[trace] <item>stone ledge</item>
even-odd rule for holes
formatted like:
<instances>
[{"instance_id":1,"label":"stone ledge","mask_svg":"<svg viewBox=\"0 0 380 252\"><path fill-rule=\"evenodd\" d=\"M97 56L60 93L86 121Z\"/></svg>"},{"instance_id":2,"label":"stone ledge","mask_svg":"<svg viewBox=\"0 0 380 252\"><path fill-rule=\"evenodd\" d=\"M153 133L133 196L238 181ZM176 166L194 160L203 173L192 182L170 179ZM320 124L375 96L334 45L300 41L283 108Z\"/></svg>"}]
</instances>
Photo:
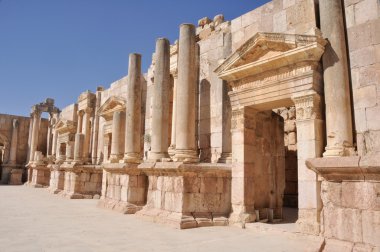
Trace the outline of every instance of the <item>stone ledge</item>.
<instances>
[{"instance_id":1,"label":"stone ledge","mask_svg":"<svg viewBox=\"0 0 380 252\"><path fill-rule=\"evenodd\" d=\"M121 213L126 214L134 214L138 211L142 209L142 206L138 206L130 203L128 202L121 201L105 198L107 199L102 199L97 203L97 207L101 208L108 209Z\"/></svg>"},{"instance_id":2,"label":"stone ledge","mask_svg":"<svg viewBox=\"0 0 380 252\"><path fill-rule=\"evenodd\" d=\"M200 227L217 226L228 226L228 218L221 214L203 213L180 213L157 209L147 209L145 208L135 214L137 216L155 223L163 224L169 226L179 229L187 229Z\"/></svg>"},{"instance_id":3,"label":"stone ledge","mask_svg":"<svg viewBox=\"0 0 380 252\"><path fill-rule=\"evenodd\" d=\"M208 175L212 175L217 174L221 177L230 177L231 173L232 165L230 164L222 164L218 163L214 164L207 163L189 164L181 162L160 162L150 163L146 162L138 166L138 169L142 171L148 175L168 175L172 176L197 174Z\"/></svg>"},{"instance_id":4,"label":"stone ledge","mask_svg":"<svg viewBox=\"0 0 380 252\"><path fill-rule=\"evenodd\" d=\"M108 164L103 164L102 167L106 172L115 173L119 173L131 175L138 175L142 174L142 171L138 169L139 164L129 163L106 163Z\"/></svg>"},{"instance_id":5,"label":"stone ledge","mask_svg":"<svg viewBox=\"0 0 380 252\"><path fill-rule=\"evenodd\" d=\"M320 158L306 159L306 165L307 167L323 177L325 179L329 181L380 181L380 166L375 158L362 157L358 156L354 156L350 157L336 157Z\"/></svg>"}]
</instances>

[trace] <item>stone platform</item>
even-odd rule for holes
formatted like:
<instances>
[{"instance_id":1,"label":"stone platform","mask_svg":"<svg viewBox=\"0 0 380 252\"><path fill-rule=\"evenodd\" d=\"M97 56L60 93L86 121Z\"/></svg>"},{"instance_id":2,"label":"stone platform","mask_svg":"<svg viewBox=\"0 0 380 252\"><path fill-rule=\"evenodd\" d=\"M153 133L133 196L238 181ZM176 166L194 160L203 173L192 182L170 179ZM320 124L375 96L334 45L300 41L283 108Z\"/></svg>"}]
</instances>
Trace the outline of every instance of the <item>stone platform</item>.
<instances>
[{"instance_id":1,"label":"stone platform","mask_svg":"<svg viewBox=\"0 0 380 252\"><path fill-rule=\"evenodd\" d=\"M49 191L54 194L57 194L64 190L64 180L65 182L64 175L64 168L63 170L60 166L60 164L53 164L55 165L50 165L48 166L50 170L50 178Z\"/></svg>"},{"instance_id":2,"label":"stone platform","mask_svg":"<svg viewBox=\"0 0 380 252\"><path fill-rule=\"evenodd\" d=\"M158 162L140 164L139 169L143 171L148 177L148 186L147 203L142 210L136 213L137 215L150 220L154 222L166 224L178 228L183 229L210 226L221 226L228 225L228 216L230 212L231 198L231 166L220 164L186 164L179 162Z\"/></svg>"},{"instance_id":3,"label":"stone platform","mask_svg":"<svg viewBox=\"0 0 380 252\"><path fill-rule=\"evenodd\" d=\"M62 182L62 171L64 174L64 185L63 190L58 193L60 195L72 199L85 199L100 198L102 182L102 169L100 166L92 165L87 165L63 163L59 168L60 169L54 171L54 176L59 178L58 181Z\"/></svg>"},{"instance_id":4,"label":"stone platform","mask_svg":"<svg viewBox=\"0 0 380 252\"><path fill-rule=\"evenodd\" d=\"M103 165L103 173L102 196L101 200L98 203L98 207L109 209L126 214L133 214L142 209L146 201L146 193L148 181L146 175L143 174L141 170L137 169L138 164L126 164L110 163Z\"/></svg>"},{"instance_id":5,"label":"stone platform","mask_svg":"<svg viewBox=\"0 0 380 252\"><path fill-rule=\"evenodd\" d=\"M39 188L42 187L48 187L50 182L50 168L48 168L47 164L40 163L36 162L33 162L27 165L28 171L28 180L26 184L28 186Z\"/></svg>"}]
</instances>

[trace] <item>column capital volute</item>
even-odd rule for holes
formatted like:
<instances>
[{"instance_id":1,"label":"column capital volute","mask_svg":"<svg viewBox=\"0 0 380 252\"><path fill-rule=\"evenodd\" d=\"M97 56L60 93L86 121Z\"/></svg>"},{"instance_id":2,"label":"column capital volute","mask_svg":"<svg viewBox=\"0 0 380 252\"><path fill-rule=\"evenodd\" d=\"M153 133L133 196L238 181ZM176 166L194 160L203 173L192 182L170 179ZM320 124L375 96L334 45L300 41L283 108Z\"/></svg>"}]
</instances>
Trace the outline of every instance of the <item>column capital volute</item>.
<instances>
[{"instance_id":1,"label":"column capital volute","mask_svg":"<svg viewBox=\"0 0 380 252\"><path fill-rule=\"evenodd\" d=\"M79 110L77 113L78 116L83 117L84 113L85 113L84 110Z\"/></svg>"}]
</instances>

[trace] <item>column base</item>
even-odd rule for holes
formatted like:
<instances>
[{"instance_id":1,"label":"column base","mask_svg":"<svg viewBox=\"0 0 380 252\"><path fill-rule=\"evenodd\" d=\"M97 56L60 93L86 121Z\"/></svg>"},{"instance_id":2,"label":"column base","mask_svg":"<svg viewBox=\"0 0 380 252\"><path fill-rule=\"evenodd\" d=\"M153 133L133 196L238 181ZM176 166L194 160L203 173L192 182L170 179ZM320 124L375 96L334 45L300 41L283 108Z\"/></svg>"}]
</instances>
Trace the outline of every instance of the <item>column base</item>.
<instances>
[{"instance_id":1,"label":"column base","mask_svg":"<svg viewBox=\"0 0 380 252\"><path fill-rule=\"evenodd\" d=\"M123 155L119 154L111 154L110 157L110 163L119 163L120 161L123 157Z\"/></svg>"},{"instance_id":2,"label":"column base","mask_svg":"<svg viewBox=\"0 0 380 252\"><path fill-rule=\"evenodd\" d=\"M174 162L193 163L197 163L199 162L199 158L196 151L194 150L182 150L176 149L173 159Z\"/></svg>"},{"instance_id":3,"label":"column base","mask_svg":"<svg viewBox=\"0 0 380 252\"><path fill-rule=\"evenodd\" d=\"M355 148L353 147L347 147L341 146L343 147L327 147L325 148L325 152L323 153L323 157L336 157L351 156L355 156L356 154Z\"/></svg>"},{"instance_id":4,"label":"column base","mask_svg":"<svg viewBox=\"0 0 380 252\"><path fill-rule=\"evenodd\" d=\"M131 163L138 164L142 162L140 153L126 153L124 156L123 160L120 160L120 163Z\"/></svg>"},{"instance_id":5,"label":"column base","mask_svg":"<svg viewBox=\"0 0 380 252\"><path fill-rule=\"evenodd\" d=\"M242 225L243 228L246 222L247 223L255 222L257 218L255 211L247 211L245 206L239 205L232 205L233 212L231 213L229 217L229 221L230 225L237 225L235 224Z\"/></svg>"},{"instance_id":6,"label":"column base","mask_svg":"<svg viewBox=\"0 0 380 252\"><path fill-rule=\"evenodd\" d=\"M171 159L172 158L173 158L175 154L176 149L175 146L176 145L170 145L170 147L168 149L168 153Z\"/></svg>"},{"instance_id":7,"label":"column base","mask_svg":"<svg viewBox=\"0 0 380 252\"><path fill-rule=\"evenodd\" d=\"M170 160L169 154L164 152L149 152L148 155L148 162L169 162Z\"/></svg>"},{"instance_id":8,"label":"column base","mask_svg":"<svg viewBox=\"0 0 380 252\"><path fill-rule=\"evenodd\" d=\"M218 161L218 163L222 163L231 164L232 162L232 154L231 152L227 153L223 152L221 155L221 156Z\"/></svg>"}]
</instances>

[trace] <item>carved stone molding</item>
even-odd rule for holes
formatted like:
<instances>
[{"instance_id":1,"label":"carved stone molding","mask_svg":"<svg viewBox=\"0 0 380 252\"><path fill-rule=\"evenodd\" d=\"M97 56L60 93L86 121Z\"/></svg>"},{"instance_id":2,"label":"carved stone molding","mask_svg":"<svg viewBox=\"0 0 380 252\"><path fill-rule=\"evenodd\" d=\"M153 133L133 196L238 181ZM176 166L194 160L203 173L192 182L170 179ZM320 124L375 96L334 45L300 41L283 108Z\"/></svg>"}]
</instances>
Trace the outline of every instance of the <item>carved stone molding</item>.
<instances>
[{"instance_id":1,"label":"carved stone molding","mask_svg":"<svg viewBox=\"0 0 380 252\"><path fill-rule=\"evenodd\" d=\"M322 115L321 99L320 95L319 95L315 93L313 94L308 94L304 96L294 97L291 99L294 101L296 109L296 119L299 120L321 119L323 120Z\"/></svg>"}]
</instances>

